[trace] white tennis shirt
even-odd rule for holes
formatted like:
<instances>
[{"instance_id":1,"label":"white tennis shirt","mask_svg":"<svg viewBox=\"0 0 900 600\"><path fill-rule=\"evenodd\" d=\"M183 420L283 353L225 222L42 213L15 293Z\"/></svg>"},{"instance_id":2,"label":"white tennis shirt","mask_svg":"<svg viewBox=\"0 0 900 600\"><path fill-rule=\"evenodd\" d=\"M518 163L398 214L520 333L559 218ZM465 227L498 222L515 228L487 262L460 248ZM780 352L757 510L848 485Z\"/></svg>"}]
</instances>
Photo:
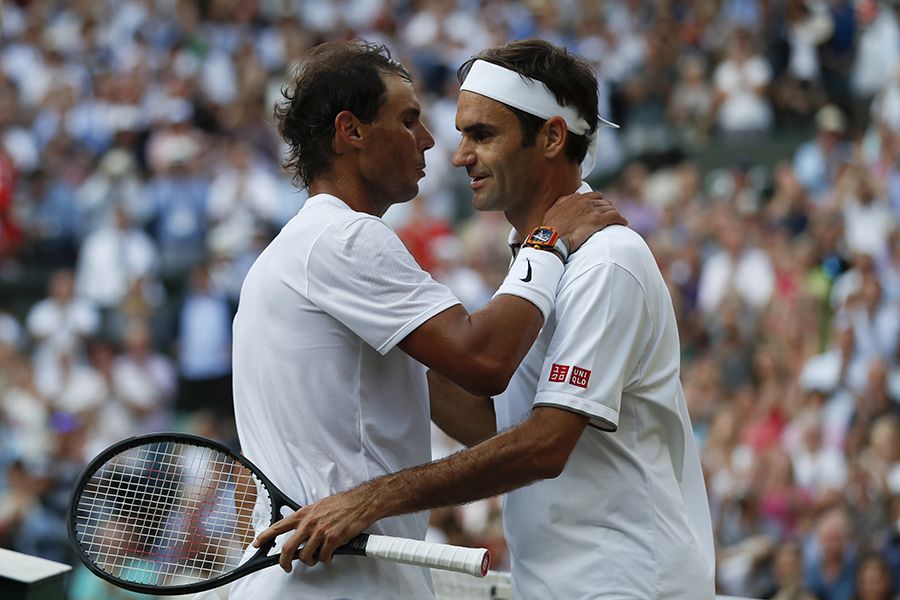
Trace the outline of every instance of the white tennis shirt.
<instances>
[{"instance_id":1,"label":"white tennis shirt","mask_svg":"<svg viewBox=\"0 0 900 600\"><path fill-rule=\"evenodd\" d=\"M262 253L246 276L234 325L234 389L237 426L243 452L287 495L304 505L384 474L427 462L431 459L428 397L424 366L394 346L427 319L460 302L420 268L393 231L377 217L353 211L335 196L314 195ZM336 556L331 564L310 568L295 560L292 575L272 567L237 581L232 587L231 598L259 600L301 598L305 600L433 598L428 570L358 557ZM423 539L427 528L427 512L385 519L372 525L370 532Z\"/></svg>"},{"instance_id":2,"label":"white tennis shirt","mask_svg":"<svg viewBox=\"0 0 900 600\"><path fill-rule=\"evenodd\" d=\"M594 235L569 259L559 287L555 308L504 394L494 399L499 430L522 422L535 406L555 406L591 417L559 478L540 481L507 494L504 507L504 528L512 559L513 597L519 600L635 599L702 600L714 598L714 554L709 509L697 451L679 377L679 341L671 299L652 254L639 235L624 226L611 226Z\"/></svg>"}]
</instances>

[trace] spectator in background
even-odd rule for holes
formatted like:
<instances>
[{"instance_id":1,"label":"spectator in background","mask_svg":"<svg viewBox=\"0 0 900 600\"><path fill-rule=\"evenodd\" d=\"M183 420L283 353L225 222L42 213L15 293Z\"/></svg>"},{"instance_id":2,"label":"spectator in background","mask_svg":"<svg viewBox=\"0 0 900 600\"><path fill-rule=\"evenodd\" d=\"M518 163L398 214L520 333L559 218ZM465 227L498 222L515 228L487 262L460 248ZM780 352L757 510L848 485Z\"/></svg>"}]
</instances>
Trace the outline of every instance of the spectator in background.
<instances>
[{"instance_id":1,"label":"spectator in background","mask_svg":"<svg viewBox=\"0 0 900 600\"><path fill-rule=\"evenodd\" d=\"M771 105L765 94L766 88L771 79L771 68L764 58L755 51L753 38L747 29L737 27L729 38L727 54L714 70L713 77L716 93L714 108L717 114L718 129L725 135L731 137L747 134L759 134L769 131L773 122Z\"/></svg>"},{"instance_id":2,"label":"spectator in background","mask_svg":"<svg viewBox=\"0 0 900 600\"><path fill-rule=\"evenodd\" d=\"M861 165L851 165L846 168L838 179L835 191L835 204L844 217L844 238L849 251L869 254L874 257L882 256L886 253L888 236L897 226L894 216L883 194L867 170Z\"/></svg>"},{"instance_id":3,"label":"spectator in background","mask_svg":"<svg viewBox=\"0 0 900 600\"><path fill-rule=\"evenodd\" d=\"M893 590L894 594L900 594L900 576L896 575L900 572L900 492L894 492L889 500L887 525L882 533L881 539L877 541L877 549L884 558L890 572L894 574L893 581Z\"/></svg>"},{"instance_id":4,"label":"spectator in background","mask_svg":"<svg viewBox=\"0 0 900 600\"><path fill-rule=\"evenodd\" d=\"M187 287L178 314L177 350L179 379L177 409L183 413L203 409L210 410L223 419L233 412L231 381L231 326L233 310L226 297L211 286L208 267L203 263L192 268Z\"/></svg>"},{"instance_id":5,"label":"spectator in background","mask_svg":"<svg viewBox=\"0 0 900 600\"><path fill-rule=\"evenodd\" d=\"M231 251L237 253L243 252L250 248L257 231L270 231L281 225L281 189L278 181L272 173L261 165L255 156L253 147L245 140L233 139L226 143L224 149L224 159L209 187L207 207L212 237L220 231L226 231L233 241Z\"/></svg>"},{"instance_id":6,"label":"spectator in background","mask_svg":"<svg viewBox=\"0 0 900 600\"><path fill-rule=\"evenodd\" d=\"M23 347L25 336L24 330L16 317L0 307L0 347L5 350L14 351ZM2 357L3 353L0 353L0 357ZM2 379L2 374L0 374L0 379Z\"/></svg>"},{"instance_id":7,"label":"spectator in background","mask_svg":"<svg viewBox=\"0 0 900 600\"><path fill-rule=\"evenodd\" d=\"M850 94L850 78L852 71L856 48L856 41L857 25L855 8L856 0L833 0L828 3L834 29L832 35L820 48L823 88L829 100L837 105L846 113L850 110L851 105Z\"/></svg>"},{"instance_id":8,"label":"spectator in background","mask_svg":"<svg viewBox=\"0 0 900 600\"><path fill-rule=\"evenodd\" d=\"M878 274L878 278L883 287L884 301L890 303L896 303L900 302L900 228L896 228L890 233L887 243L887 251L876 260L876 266Z\"/></svg>"},{"instance_id":9,"label":"spectator in background","mask_svg":"<svg viewBox=\"0 0 900 600\"><path fill-rule=\"evenodd\" d=\"M900 405L882 397L871 402L872 406L860 414L860 422L865 423L865 444L859 454L858 463L864 474L869 489L874 496L886 500L893 494L900 492Z\"/></svg>"},{"instance_id":10,"label":"spectator in background","mask_svg":"<svg viewBox=\"0 0 900 600\"><path fill-rule=\"evenodd\" d=\"M5 357L0 364L0 371L5 376L0 384L0 424L6 423L8 430L4 432L15 451L13 455L30 465L40 465L46 461L51 438L47 425L52 410L46 398L36 389L32 367L27 356L0 346Z\"/></svg>"},{"instance_id":11,"label":"spectator in background","mask_svg":"<svg viewBox=\"0 0 900 600\"><path fill-rule=\"evenodd\" d=\"M64 356L77 361L83 359L86 339L100 330L100 316L96 308L91 302L76 296L74 274L68 270L58 270L51 275L48 285L48 296L31 307L26 318L26 328L34 347L33 356L37 380L55 379L54 374L60 369L60 363Z\"/></svg>"},{"instance_id":12,"label":"spectator in background","mask_svg":"<svg viewBox=\"0 0 900 600\"><path fill-rule=\"evenodd\" d=\"M422 269L431 272L440 261L435 255L435 240L452 234L451 223L444 219L431 214L427 200L420 195L409 202L409 214L405 223L397 229L397 234L410 253Z\"/></svg>"},{"instance_id":13,"label":"spectator in background","mask_svg":"<svg viewBox=\"0 0 900 600\"><path fill-rule=\"evenodd\" d=\"M112 366L112 380L117 399L127 409L129 418L128 430L135 433L147 433L169 429L177 380L174 366L170 358L156 351L153 346L149 324L145 320L135 319L128 322L124 331L123 340L124 352L116 357Z\"/></svg>"},{"instance_id":14,"label":"spectator in background","mask_svg":"<svg viewBox=\"0 0 900 600\"><path fill-rule=\"evenodd\" d=\"M828 510L816 521L814 531L804 547L805 561L804 576L806 587L821 600L852 600L855 589L855 580L858 561L856 546L846 511L839 506Z\"/></svg>"},{"instance_id":15,"label":"spectator in background","mask_svg":"<svg viewBox=\"0 0 900 600\"><path fill-rule=\"evenodd\" d=\"M817 131L815 138L802 144L794 154L793 166L797 179L808 193L817 206L823 206L828 200L839 175L851 157L851 146L843 138L846 131L846 120L840 109L834 105L826 105L819 109L814 119Z\"/></svg>"},{"instance_id":16,"label":"spectator in background","mask_svg":"<svg viewBox=\"0 0 900 600\"><path fill-rule=\"evenodd\" d=\"M834 29L833 18L825 0L788 0L784 4L783 22L778 24L782 41L786 47L785 63L782 71L773 83L772 98L782 126L794 124L805 125L807 120L825 100L820 77L819 46L830 37Z\"/></svg>"},{"instance_id":17,"label":"spectator in background","mask_svg":"<svg viewBox=\"0 0 900 600\"><path fill-rule=\"evenodd\" d=\"M719 249L704 262L698 284L698 307L708 316L713 315L727 297L734 296L743 310L758 311L762 309L772 296L774 289L774 271L772 262L768 255L751 241L749 232L739 217L725 213L719 220L717 229Z\"/></svg>"},{"instance_id":18,"label":"spectator in background","mask_svg":"<svg viewBox=\"0 0 900 600\"><path fill-rule=\"evenodd\" d=\"M794 476L798 484L803 487L812 498L831 497L841 490L847 478L847 467L845 454L841 448L825 444L822 419L820 409L810 408L796 418L792 426L795 439L788 446L793 465Z\"/></svg>"},{"instance_id":19,"label":"spectator in background","mask_svg":"<svg viewBox=\"0 0 900 600\"><path fill-rule=\"evenodd\" d=\"M34 521L33 515L39 510L38 495L41 487L39 478L35 477L22 460L15 460L7 467L4 488L0 488L0 547L17 549L24 548L28 535L26 524L29 520ZM40 514L36 520L40 520Z\"/></svg>"},{"instance_id":20,"label":"spectator in background","mask_svg":"<svg viewBox=\"0 0 900 600\"><path fill-rule=\"evenodd\" d=\"M801 546L797 542L790 541L781 545L774 551L773 564L773 573L777 590L770 600L818 600L804 585L803 578Z\"/></svg>"},{"instance_id":21,"label":"spectator in background","mask_svg":"<svg viewBox=\"0 0 900 600\"><path fill-rule=\"evenodd\" d=\"M26 251L30 265L48 268L70 268L74 266L77 253L78 210L73 183L55 173L50 173L43 168L38 168L27 177L26 193L32 199L21 213L23 233L28 241Z\"/></svg>"},{"instance_id":22,"label":"spectator in background","mask_svg":"<svg viewBox=\"0 0 900 600\"><path fill-rule=\"evenodd\" d=\"M151 237L133 224L123 203L117 201L112 207L105 224L87 235L82 244L76 274L76 288L80 297L90 301L108 315L120 305L133 285L139 281L148 288L154 284L159 265L158 250Z\"/></svg>"},{"instance_id":23,"label":"spectator in background","mask_svg":"<svg viewBox=\"0 0 900 600\"><path fill-rule=\"evenodd\" d=\"M861 358L867 361L878 358L892 356L900 339L900 304L884 302L880 282L873 274L863 278L859 288L851 297L838 315L838 319L845 319L854 332L854 343L856 351Z\"/></svg>"},{"instance_id":24,"label":"spectator in background","mask_svg":"<svg viewBox=\"0 0 900 600\"><path fill-rule=\"evenodd\" d=\"M855 393L865 386L867 362L856 350L854 331L845 324L839 324L833 332L834 340L827 351L809 358L803 366L799 375L799 383L806 393L822 399L821 405L817 402L812 406L820 411L823 421L823 441L826 446L837 447L843 452L855 405Z\"/></svg>"},{"instance_id":25,"label":"spectator in background","mask_svg":"<svg viewBox=\"0 0 900 600\"><path fill-rule=\"evenodd\" d=\"M123 206L131 222L137 226L142 227L148 222L152 213L152 208L147 198L144 184L140 177L137 164L132 152L123 147L114 147L101 156L96 169L77 187L77 198L79 219L79 237L83 239L90 233L106 224L117 203Z\"/></svg>"},{"instance_id":26,"label":"spectator in background","mask_svg":"<svg viewBox=\"0 0 900 600\"><path fill-rule=\"evenodd\" d=\"M890 600L894 597L892 593L893 577L884 558L876 554L868 554L861 559L856 576L856 592L852 600Z\"/></svg>"},{"instance_id":27,"label":"spectator in background","mask_svg":"<svg viewBox=\"0 0 900 600\"><path fill-rule=\"evenodd\" d=\"M707 143L713 123L713 112L714 92L707 78L705 59L702 55L695 53L682 57L678 63L678 78L670 97L667 112L668 120L678 132L685 147L690 150L704 147Z\"/></svg>"},{"instance_id":28,"label":"spectator in background","mask_svg":"<svg viewBox=\"0 0 900 600\"><path fill-rule=\"evenodd\" d=\"M900 54L897 50L900 45L900 25L897 14L896 3L892 0L860 0L856 5L856 17L859 29L854 65L851 73L850 84L854 102L853 107L853 124L856 131L862 131L869 112L872 101L878 92L894 78L900 65Z\"/></svg>"},{"instance_id":29,"label":"spectator in background","mask_svg":"<svg viewBox=\"0 0 900 600\"><path fill-rule=\"evenodd\" d=\"M431 269L433 278L448 287L470 313L479 309L489 302L493 294L492 290L487 286L481 274L470 266L463 245L456 236L449 234L432 239L429 244L430 254L434 262Z\"/></svg>"},{"instance_id":30,"label":"spectator in background","mask_svg":"<svg viewBox=\"0 0 900 600\"><path fill-rule=\"evenodd\" d=\"M169 124L154 134L148 142L148 160L153 173L148 183L148 199L154 210L154 238L159 247L161 262L161 274L168 284L176 283L205 258L206 246L209 177L200 169L201 149L197 134L189 125L190 109L186 106L183 113L176 113L169 116Z\"/></svg>"},{"instance_id":31,"label":"spectator in background","mask_svg":"<svg viewBox=\"0 0 900 600\"><path fill-rule=\"evenodd\" d=\"M12 210L13 198L17 176L17 168L8 153L0 144L0 266L1 268L17 249L22 239L22 231ZM0 103L5 101L0 99Z\"/></svg>"},{"instance_id":32,"label":"spectator in background","mask_svg":"<svg viewBox=\"0 0 900 600\"><path fill-rule=\"evenodd\" d=\"M618 208L629 221L629 227L646 237L651 237L657 227L660 216L657 207L647 201L646 187L650 169L643 163L635 160L626 165L618 179L618 185L613 192L613 196Z\"/></svg>"}]
</instances>

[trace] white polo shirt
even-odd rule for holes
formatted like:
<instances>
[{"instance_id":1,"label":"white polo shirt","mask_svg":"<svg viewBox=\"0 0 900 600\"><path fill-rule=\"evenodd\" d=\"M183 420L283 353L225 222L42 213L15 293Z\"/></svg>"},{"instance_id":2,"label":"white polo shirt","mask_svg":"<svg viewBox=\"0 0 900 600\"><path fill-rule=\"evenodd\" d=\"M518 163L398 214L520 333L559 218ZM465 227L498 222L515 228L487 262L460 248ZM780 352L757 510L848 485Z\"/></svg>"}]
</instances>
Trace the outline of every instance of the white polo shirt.
<instances>
[{"instance_id":1,"label":"white polo shirt","mask_svg":"<svg viewBox=\"0 0 900 600\"><path fill-rule=\"evenodd\" d=\"M429 408L424 367L394 346L427 319L459 302L449 291L420 269L394 232L377 217L353 211L344 202L328 194L312 196L259 257L245 279L234 325L234 378L235 412L242 449L288 496L305 505L370 479L430 461ZM236 581L230 594L233 599L271 600L287 598L359 600L432 597L430 577L425 569L357 557L339 556L329 565L306 566L296 560L290 576L275 566ZM423 539L427 528L427 512L385 519L372 525L370 532Z\"/></svg>"},{"instance_id":2,"label":"white polo shirt","mask_svg":"<svg viewBox=\"0 0 900 600\"><path fill-rule=\"evenodd\" d=\"M494 399L499 430L521 423L535 406L554 406L591 417L560 476L515 490L506 495L503 518L512 561L513 597L519 600L634 599L701 600L714 598L714 553L709 509L697 451L679 377L680 362L678 334L670 296L650 250L639 235L624 226L611 226L592 236L569 260L558 290L555 309L503 395Z\"/></svg>"}]
</instances>

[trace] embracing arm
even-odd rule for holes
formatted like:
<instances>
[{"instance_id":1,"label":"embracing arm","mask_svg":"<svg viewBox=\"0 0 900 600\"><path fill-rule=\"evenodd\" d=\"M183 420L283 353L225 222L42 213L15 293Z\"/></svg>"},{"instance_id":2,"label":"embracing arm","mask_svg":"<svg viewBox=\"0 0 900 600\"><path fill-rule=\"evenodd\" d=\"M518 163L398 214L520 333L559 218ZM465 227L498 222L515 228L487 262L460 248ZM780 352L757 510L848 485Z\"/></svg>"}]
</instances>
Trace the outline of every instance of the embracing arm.
<instances>
[{"instance_id":1,"label":"embracing arm","mask_svg":"<svg viewBox=\"0 0 900 600\"><path fill-rule=\"evenodd\" d=\"M290 573L294 553L301 544L305 544L299 558L310 566L318 561L329 562L335 549L379 519L442 506L458 504L503 493L540 479L554 478L561 473L587 422L587 417L565 410L549 407L536 407L529 418L519 425L468 449L441 460L380 477L300 509L267 529L256 538L255 545L261 545L290 530L295 530L282 546L280 565Z\"/></svg>"},{"instance_id":2,"label":"embracing arm","mask_svg":"<svg viewBox=\"0 0 900 600\"><path fill-rule=\"evenodd\" d=\"M470 394L437 372L428 370L428 379L431 419L443 432L467 446L473 446L496 434L496 420L492 398Z\"/></svg>"}]
</instances>

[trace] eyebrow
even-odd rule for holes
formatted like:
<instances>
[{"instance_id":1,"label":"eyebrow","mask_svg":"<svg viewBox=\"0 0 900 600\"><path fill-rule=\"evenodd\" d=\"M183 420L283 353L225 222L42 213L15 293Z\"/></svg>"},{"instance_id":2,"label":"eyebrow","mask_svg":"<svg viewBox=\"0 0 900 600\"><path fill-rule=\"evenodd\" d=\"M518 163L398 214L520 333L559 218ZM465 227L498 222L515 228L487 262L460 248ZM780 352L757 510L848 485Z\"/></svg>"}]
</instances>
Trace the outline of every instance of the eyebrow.
<instances>
[{"instance_id":1,"label":"eyebrow","mask_svg":"<svg viewBox=\"0 0 900 600\"><path fill-rule=\"evenodd\" d=\"M488 124L480 122L478 122L467 126L462 129L457 128L457 130L463 133L471 133L484 131L489 132L493 131L493 127Z\"/></svg>"}]
</instances>

